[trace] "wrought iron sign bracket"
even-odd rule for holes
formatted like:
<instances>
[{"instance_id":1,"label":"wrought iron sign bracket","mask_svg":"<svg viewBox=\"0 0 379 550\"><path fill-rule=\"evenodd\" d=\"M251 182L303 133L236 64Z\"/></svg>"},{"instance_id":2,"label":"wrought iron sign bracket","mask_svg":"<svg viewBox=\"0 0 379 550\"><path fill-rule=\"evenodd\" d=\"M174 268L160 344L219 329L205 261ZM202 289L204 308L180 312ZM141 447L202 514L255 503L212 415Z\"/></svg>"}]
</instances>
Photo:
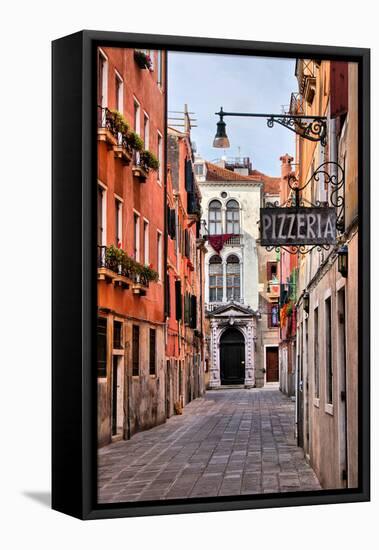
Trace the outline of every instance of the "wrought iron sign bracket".
<instances>
[{"instance_id":1,"label":"wrought iron sign bracket","mask_svg":"<svg viewBox=\"0 0 379 550\"><path fill-rule=\"evenodd\" d=\"M345 172L343 167L339 163L332 161L326 161L317 168L303 185L300 184L295 175L291 174L287 177L288 181L288 185L292 193L285 203L279 205L278 201L267 203L265 208L283 208L284 213L286 208L297 209L303 209L309 206L315 209L320 208L320 211L330 206L335 209L335 222L336 234L342 235L345 229ZM329 250L333 244L323 243L307 244L302 243L294 244L282 244L264 245L267 251L274 251L279 252L281 249L291 254L305 255L315 249L320 252ZM302 196L302 193L312 181L325 185L328 189L328 200L324 201L315 201L315 205Z\"/></svg>"},{"instance_id":2,"label":"wrought iron sign bracket","mask_svg":"<svg viewBox=\"0 0 379 550\"><path fill-rule=\"evenodd\" d=\"M300 115L283 114L261 113L250 113L224 112L222 106L219 112L214 113L220 117L220 121L223 121L223 117L227 116L261 118L266 118L268 128L273 128L274 124L278 124L290 130L306 140L316 142L320 142L322 146L326 146L327 140L327 118L322 116Z\"/></svg>"}]
</instances>

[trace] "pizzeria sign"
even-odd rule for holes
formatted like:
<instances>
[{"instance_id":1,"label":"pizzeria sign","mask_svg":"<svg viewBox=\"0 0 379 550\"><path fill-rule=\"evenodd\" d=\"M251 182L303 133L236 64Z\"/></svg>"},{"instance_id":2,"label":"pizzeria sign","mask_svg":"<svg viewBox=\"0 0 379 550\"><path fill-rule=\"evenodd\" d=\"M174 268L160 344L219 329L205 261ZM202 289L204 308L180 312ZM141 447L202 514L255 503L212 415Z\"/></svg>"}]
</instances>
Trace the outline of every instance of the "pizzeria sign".
<instances>
[{"instance_id":1,"label":"pizzeria sign","mask_svg":"<svg viewBox=\"0 0 379 550\"><path fill-rule=\"evenodd\" d=\"M315 245L330 245L336 243L336 209L332 207L295 207L297 208L270 207L270 208L260 208L260 243L262 246Z\"/></svg>"}]
</instances>

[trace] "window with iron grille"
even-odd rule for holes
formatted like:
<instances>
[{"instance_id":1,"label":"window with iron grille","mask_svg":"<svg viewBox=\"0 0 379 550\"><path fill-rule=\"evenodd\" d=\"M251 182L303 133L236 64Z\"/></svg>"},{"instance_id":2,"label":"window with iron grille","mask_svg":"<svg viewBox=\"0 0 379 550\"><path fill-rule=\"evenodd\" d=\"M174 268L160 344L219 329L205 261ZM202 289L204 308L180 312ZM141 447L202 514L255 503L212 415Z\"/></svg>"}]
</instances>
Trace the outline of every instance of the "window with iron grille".
<instances>
[{"instance_id":1,"label":"window with iron grille","mask_svg":"<svg viewBox=\"0 0 379 550\"><path fill-rule=\"evenodd\" d=\"M238 202L235 200L229 200L227 204L226 213L226 232L231 234L240 235L240 215Z\"/></svg>"},{"instance_id":2,"label":"window with iron grille","mask_svg":"<svg viewBox=\"0 0 379 550\"><path fill-rule=\"evenodd\" d=\"M140 344L140 330L138 325L133 325L132 330L132 376L139 376L139 372Z\"/></svg>"},{"instance_id":3,"label":"window with iron grille","mask_svg":"<svg viewBox=\"0 0 379 550\"><path fill-rule=\"evenodd\" d=\"M97 324L97 374L99 378L104 378L107 374L107 363L106 359L107 353L107 319L103 317L98 317Z\"/></svg>"},{"instance_id":4,"label":"window with iron grille","mask_svg":"<svg viewBox=\"0 0 379 550\"><path fill-rule=\"evenodd\" d=\"M210 258L209 265L209 302L222 302L223 298L223 269L221 257L217 255L215 255Z\"/></svg>"},{"instance_id":5,"label":"window with iron grille","mask_svg":"<svg viewBox=\"0 0 379 550\"><path fill-rule=\"evenodd\" d=\"M122 336L122 326L123 326L122 322L118 321L114 321L113 330L113 348L116 349L122 349L123 345Z\"/></svg>"},{"instance_id":6,"label":"window with iron grille","mask_svg":"<svg viewBox=\"0 0 379 550\"><path fill-rule=\"evenodd\" d=\"M209 235L222 234L222 224L221 203L217 200L212 200L209 205Z\"/></svg>"},{"instance_id":7,"label":"window with iron grille","mask_svg":"<svg viewBox=\"0 0 379 550\"><path fill-rule=\"evenodd\" d=\"M154 329L150 329L149 334L149 371L150 375L155 375L156 373L156 330Z\"/></svg>"},{"instance_id":8,"label":"window with iron grille","mask_svg":"<svg viewBox=\"0 0 379 550\"><path fill-rule=\"evenodd\" d=\"M226 280L227 300L240 301L240 264L239 259L236 255L232 255L227 258L226 271Z\"/></svg>"}]
</instances>

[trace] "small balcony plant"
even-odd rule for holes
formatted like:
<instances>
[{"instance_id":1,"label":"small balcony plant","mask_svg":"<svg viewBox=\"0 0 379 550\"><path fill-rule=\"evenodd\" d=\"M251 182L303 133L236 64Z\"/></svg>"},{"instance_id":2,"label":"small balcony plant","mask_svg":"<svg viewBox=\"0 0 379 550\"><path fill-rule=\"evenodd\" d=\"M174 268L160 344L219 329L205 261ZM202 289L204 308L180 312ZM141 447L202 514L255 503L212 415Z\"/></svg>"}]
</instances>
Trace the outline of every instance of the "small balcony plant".
<instances>
[{"instance_id":1,"label":"small balcony plant","mask_svg":"<svg viewBox=\"0 0 379 550\"><path fill-rule=\"evenodd\" d=\"M142 139L136 132L132 131L131 131L124 137L131 148L137 151L142 151L144 147L144 143Z\"/></svg>"},{"instance_id":2,"label":"small balcony plant","mask_svg":"<svg viewBox=\"0 0 379 550\"><path fill-rule=\"evenodd\" d=\"M141 153L140 158L140 162L147 168L156 171L159 169L159 162L158 160L154 154L147 150L143 150Z\"/></svg>"},{"instance_id":3,"label":"small balcony plant","mask_svg":"<svg viewBox=\"0 0 379 550\"><path fill-rule=\"evenodd\" d=\"M135 50L134 53L134 58L137 64L140 69L146 69L151 70L152 68L152 62L151 58L148 54L141 50Z\"/></svg>"},{"instance_id":4,"label":"small balcony plant","mask_svg":"<svg viewBox=\"0 0 379 550\"><path fill-rule=\"evenodd\" d=\"M126 120L122 113L116 110L111 110L110 112L113 119L113 126L115 131L120 133L125 136L128 132L129 128L129 124Z\"/></svg>"}]
</instances>

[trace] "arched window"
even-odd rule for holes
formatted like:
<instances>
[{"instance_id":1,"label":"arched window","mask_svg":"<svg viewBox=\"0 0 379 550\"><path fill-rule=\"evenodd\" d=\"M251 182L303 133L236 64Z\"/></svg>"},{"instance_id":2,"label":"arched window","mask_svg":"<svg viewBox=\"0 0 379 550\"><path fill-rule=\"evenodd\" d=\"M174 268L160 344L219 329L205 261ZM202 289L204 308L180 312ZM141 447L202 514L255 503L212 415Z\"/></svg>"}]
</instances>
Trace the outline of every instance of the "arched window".
<instances>
[{"instance_id":1,"label":"arched window","mask_svg":"<svg viewBox=\"0 0 379 550\"><path fill-rule=\"evenodd\" d=\"M240 215L238 202L235 200L229 200L227 204L226 215L226 232L231 234L240 235Z\"/></svg>"},{"instance_id":2,"label":"arched window","mask_svg":"<svg viewBox=\"0 0 379 550\"><path fill-rule=\"evenodd\" d=\"M222 234L221 202L217 200L212 200L209 205L209 235Z\"/></svg>"},{"instance_id":3,"label":"arched window","mask_svg":"<svg viewBox=\"0 0 379 550\"><path fill-rule=\"evenodd\" d=\"M235 255L231 255L227 258L226 273L226 284L227 300L240 301L240 263L239 258Z\"/></svg>"},{"instance_id":4,"label":"arched window","mask_svg":"<svg viewBox=\"0 0 379 550\"><path fill-rule=\"evenodd\" d=\"M215 255L210 258L209 265L209 302L222 302L223 296L223 272L222 261L220 256Z\"/></svg>"}]
</instances>

